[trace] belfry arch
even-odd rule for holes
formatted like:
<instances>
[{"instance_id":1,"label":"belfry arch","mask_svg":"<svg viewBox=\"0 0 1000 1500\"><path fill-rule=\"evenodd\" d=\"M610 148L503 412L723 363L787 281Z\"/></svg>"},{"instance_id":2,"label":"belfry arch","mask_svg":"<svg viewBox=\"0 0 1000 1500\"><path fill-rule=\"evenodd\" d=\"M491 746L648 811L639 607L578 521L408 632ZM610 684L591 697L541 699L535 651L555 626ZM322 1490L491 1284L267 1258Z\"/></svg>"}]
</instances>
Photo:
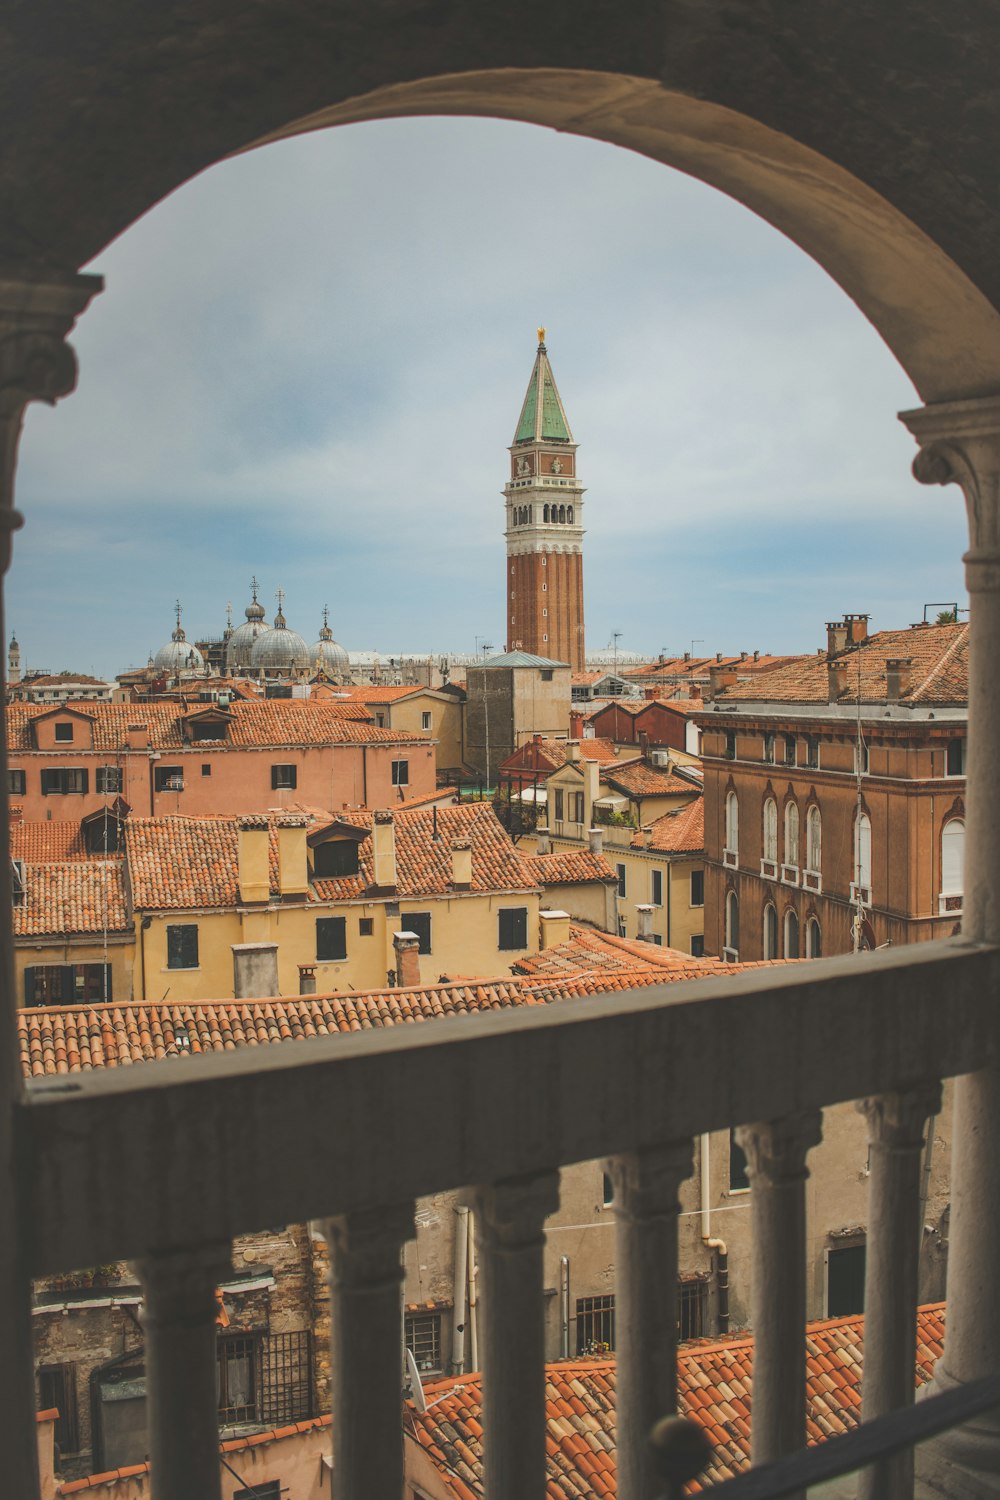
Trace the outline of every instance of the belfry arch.
<instances>
[{"instance_id":1,"label":"belfry arch","mask_svg":"<svg viewBox=\"0 0 1000 1500\"><path fill-rule=\"evenodd\" d=\"M992 72L1000 38L1000 18L961 2L949 10L921 0L907 9L907 27L881 26L866 4L819 0L791 22L752 0L677 0L669 6L553 6L542 16L525 0L457 20L446 0L395 0L364 15L303 0L240 14L209 0L183 30L170 7L159 12L112 1L81 21L80 8L59 0L47 7L47 36L6 22L0 98L0 523L4 567L9 560L17 440L26 403L68 395L76 378L67 336L100 284L77 271L181 183L233 154L299 133L357 122L420 115L489 116L531 123L619 145L689 174L737 199L794 241L840 285L887 343L926 405L906 419L921 448L915 471L926 483L959 483L969 504L972 649L964 931L967 942L1000 943L1000 782L990 764L1000 737L1000 702L991 671L1000 651L1000 215L993 160L1000 119ZM957 1091L946 1382L970 1380L1000 1370L1000 1300L990 1232L1000 1201L1000 1077L990 1072L965 1077ZM12 1437L7 1454L11 1493L34 1494L34 1425L26 1284L32 1234L9 1213L0 1260L0 1324L10 1331L0 1381ZM1 886L6 1016L0 1030L0 1193L8 1205L29 1201L17 1168L24 1142L15 1139L21 1084L12 1024L10 890ZM1000 1429L983 1422L993 1440L991 1472L1000 1473ZM950 1493L981 1494L967 1483Z\"/></svg>"}]
</instances>

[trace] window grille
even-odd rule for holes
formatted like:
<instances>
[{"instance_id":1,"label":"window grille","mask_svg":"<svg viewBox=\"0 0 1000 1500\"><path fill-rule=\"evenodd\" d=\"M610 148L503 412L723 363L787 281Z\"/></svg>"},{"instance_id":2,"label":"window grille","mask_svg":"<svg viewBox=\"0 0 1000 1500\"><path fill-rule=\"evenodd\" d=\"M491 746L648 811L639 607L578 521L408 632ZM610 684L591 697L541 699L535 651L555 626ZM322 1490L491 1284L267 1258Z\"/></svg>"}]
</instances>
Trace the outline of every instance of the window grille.
<instances>
[{"instance_id":1,"label":"window grille","mask_svg":"<svg viewBox=\"0 0 1000 1500\"><path fill-rule=\"evenodd\" d=\"M405 1341L407 1349L411 1352L418 1369L422 1375L440 1372L443 1368L441 1344L441 1314L422 1313L405 1315Z\"/></svg>"},{"instance_id":2,"label":"window grille","mask_svg":"<svg viewBox=\"0 0 1000 1500\"><path fill-rule=\"evenodd\" d=\"M97 792L106 794L123 792L123 774L121 768L114 766L104 766L96 768L95 779L95 787Z\"/></svg>"},{"instance_id":3,"label":"window grille","mask_svg":"<svg viewBox=\"0 0 1000 1500\"><path fill-rule=\"evenodd\" d=\"M256 1332L220 1335L217 1345L217 1383L219 1424L223 1427L242 1425L272 1427L309 1419L313 1414L311 1336L308 1330L268 1335Z\"/></svg>"},{"instance_id":4,"label":"window grille","mask_svg":"<svg viewBox=\"0 0 1000 1500\"><path fill-rule=\"evenodd\" d=\"M707 1301L708 1283L706 1278L699 1276L680 1280L678 1287L678 1341L685 1341L704 1337L707 1332Z\"/></svg>"},{"instance_id":5,"label":"window grille","mask_svg":"<svg viewBox=\"0 0 1000 1500\"><path fill-rule=\"evenodd\" d=\"M615 1295L579 1298L576 1302L577 1345L576 1350L578 1355L605 1353L613 1351L615 1347Z\"/></svg>"}]
</instances>

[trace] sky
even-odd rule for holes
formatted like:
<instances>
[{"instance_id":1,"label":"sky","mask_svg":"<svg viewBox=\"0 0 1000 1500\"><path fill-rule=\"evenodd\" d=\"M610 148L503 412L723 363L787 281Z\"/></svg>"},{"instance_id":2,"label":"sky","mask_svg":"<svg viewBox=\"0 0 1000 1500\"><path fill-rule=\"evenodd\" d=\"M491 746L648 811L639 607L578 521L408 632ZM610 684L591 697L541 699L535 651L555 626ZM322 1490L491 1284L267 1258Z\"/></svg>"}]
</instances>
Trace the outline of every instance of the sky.
<instances>
[{"instance_id":1,"label":"sky","mask_svg":"<svg viewBox=\"0 0 1000 1500\"><path fill-rule=\"evenodd\" d=\"M873 630L921 620L926 602L966 601L959 562L966 536L960 491L918 485L909 474L915 445L894 414L920 403L907 377L861 313L817 265L767 224L713 189L621 149L513 122L431 119L363 123L272 145L212 168L162 202L90 264L107 282L72 336L81 367L78 391L55 407L28 409L15 499L27 522L16 536L7 617L21 644L22 666L113 676L168 641L178 598L188 639L222 634L227 600L240 624L254 573L269 616L282 586L288 623L313 643L327 604L334 636L350 650L465 652L504 644L503 482L540 325L576 441L587 528L584 558L588 649L604 648L617 630L623 652L811 651L825 644L824 622L845 612L869 612Z\"/></svg>"}]
</instances>

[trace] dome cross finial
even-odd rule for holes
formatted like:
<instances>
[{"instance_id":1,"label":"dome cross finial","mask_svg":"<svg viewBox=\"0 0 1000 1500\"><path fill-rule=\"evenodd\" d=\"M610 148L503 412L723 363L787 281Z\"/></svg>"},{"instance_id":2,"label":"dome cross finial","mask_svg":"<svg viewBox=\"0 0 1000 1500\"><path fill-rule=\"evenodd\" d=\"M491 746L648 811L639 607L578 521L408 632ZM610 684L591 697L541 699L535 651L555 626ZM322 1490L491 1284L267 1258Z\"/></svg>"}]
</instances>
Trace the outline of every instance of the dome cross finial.
<instances>
[{"instance_id":1,"label":"dome cross finial","mask_svg":"<svg viewBox=\"0 0 1000 1500\"><path fill-rule=\"evenodd\" d=\"M258 592L259 584L254 574L251 580L252 600L253 604L258 602Z\"/></svg>"},{"instance_id":2,"label":"dome cross finial","mask_svg":"<svg viewBox=\"0 0 1000 1500\"><path fill-rule=\"evenodd\" d=\"M329 622L329 610L327 605L324 605L323 612L323 621L324 627L327 627Z\"/></svg>"}]
</instances>

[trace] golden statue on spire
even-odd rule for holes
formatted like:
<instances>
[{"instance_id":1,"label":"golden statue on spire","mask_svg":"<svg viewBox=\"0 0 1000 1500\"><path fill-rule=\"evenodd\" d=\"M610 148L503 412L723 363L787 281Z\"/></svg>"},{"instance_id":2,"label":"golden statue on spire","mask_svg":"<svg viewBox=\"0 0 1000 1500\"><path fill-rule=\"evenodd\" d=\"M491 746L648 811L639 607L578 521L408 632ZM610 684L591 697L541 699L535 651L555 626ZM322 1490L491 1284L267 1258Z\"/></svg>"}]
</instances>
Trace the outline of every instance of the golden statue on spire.
<instances>
[{"instance_id":1,"label":"golden statue on spire","mask_svg":"<svg viewBox=\"0 0 1000 1500\"><path fill-rule=\"evenodd\" d=\"M545 340L546 331L545 327L538 327L537 331L539 344L544 344Z\"/></svg>"}]
</instances>

